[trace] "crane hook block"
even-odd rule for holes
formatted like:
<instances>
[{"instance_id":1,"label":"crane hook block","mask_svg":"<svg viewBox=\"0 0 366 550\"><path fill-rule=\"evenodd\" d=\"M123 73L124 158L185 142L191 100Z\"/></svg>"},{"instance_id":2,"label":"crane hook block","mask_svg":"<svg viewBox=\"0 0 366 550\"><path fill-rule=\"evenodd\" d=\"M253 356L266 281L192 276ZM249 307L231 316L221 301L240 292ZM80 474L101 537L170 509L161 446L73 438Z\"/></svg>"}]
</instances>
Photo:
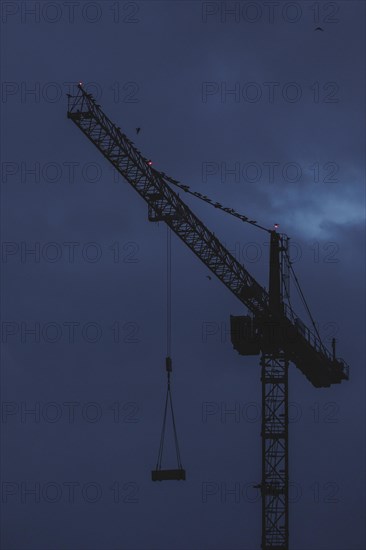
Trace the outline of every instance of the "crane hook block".
<instances>
[{"instance_id":1,"label":"crane hook block","mask_svg":"<svg viewBox=\"0 0 366 550\"><path fill-rule=\"evenodd\" d=\"M151 471L152 477L152 481L181 480L186 480L186 473L184 469L180 468L181 469L159 470L159 469Z\"/></svg>"},{"instance_id":2,"label":"crane hook block","mask_svg":"<svg viewBox=\"0 0 366 550\"><path fill-rule=\"evenodd\" d=\"M167 372L171 372L172 370L172 359L170 357L166 357L166 368Z\"/></svg>"}]
</instances>

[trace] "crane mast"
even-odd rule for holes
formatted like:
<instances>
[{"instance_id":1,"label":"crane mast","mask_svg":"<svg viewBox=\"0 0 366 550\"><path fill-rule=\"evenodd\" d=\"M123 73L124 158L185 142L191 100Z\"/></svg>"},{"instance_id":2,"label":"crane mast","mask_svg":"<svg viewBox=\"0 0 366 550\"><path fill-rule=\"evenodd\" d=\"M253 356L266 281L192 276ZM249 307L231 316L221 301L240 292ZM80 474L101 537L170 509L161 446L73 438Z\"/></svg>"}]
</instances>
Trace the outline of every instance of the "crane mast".
<instances>
[{"instance_id":1,"label":"crane mast","mask_svg":"<svg viewBox=\"0 0 366 550\"><path fill-rule=\"evenodd\" d=\"M262 501L262 541L261 546L263 550L288 550L289 532L289 508L288 504L289 490L288 437L288 372L289 360L288 355L281 346L281 341L276 338L268 338L262 345L261 368L262 403L261 427L262 453L262 479L260 485ZM270 240L269 299L270 316L274 326L279 323L283 314L281 267L282 256L285 251L286 240L272 230Z\"/></svg>"},{"instance_id":2,"label":"crane mast","mask_svg":"<svg viewBox=\"0 0 366 550\"><path fill-rule=\"evenodd\" d=\"M166 176L152 167L151 162L142 155L124 133L107 117L91 95L79 83L76 95L69 95L68 116L147 203L149 221L164 221L172 230L251 312L254 317L244 316L231 317L232 341L235 349L242 355L261 355L262 411L262 478L259 486L262 497L262 550L288 550L289 533L288 524L288 494L289 486L288 463L288 364L292 361L315 387L328 387L349 378L348 365L325 347L318 336L303 324L288 305L284 303L282 292L284 275L281 268L287 241L275 231L270 231L270 261L269 294L221 243L218 239L197 217L170 186Z\"/></svg>"}]
</instances>

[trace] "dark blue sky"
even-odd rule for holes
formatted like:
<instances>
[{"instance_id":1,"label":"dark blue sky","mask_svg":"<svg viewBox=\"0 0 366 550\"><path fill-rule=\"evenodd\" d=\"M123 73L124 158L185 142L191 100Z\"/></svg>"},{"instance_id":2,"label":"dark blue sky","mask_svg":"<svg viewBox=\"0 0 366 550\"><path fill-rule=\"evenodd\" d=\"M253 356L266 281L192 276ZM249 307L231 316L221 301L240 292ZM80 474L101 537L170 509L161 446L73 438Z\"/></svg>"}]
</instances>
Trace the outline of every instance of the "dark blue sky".
<instances>
[{"instance_id":1,"label":"dark blue sky","mask_svg":"<svg viewBox=\"0 0 366 550\"><path fill-rule=\"evenodd\" d=\"M146 205L123 179L115 178L109 164L65 116L70 84L83 80L108 114L160 170L269 227L276 223L292 237L296 271L327 346L334 335L338 341L337 353L351 365L351 380L329 389L314 389L293 365L290 374L290 471L291 483L290 537L292 550L362 550L365 546L365 392L364 229L365 11L363 2L278 2L270 8L266 2L109 2L2 2L1 64L2 98L2 456L1 547L5 550L256 550L260 544L260 498L250 486L260 482L260 358L237 356L228 337L229 315L245 313L240 303L222 286L180 241L173 236L173 387L182 458L188 481L157 484L149 480L158 449L165 387L165 226L148 223ZM263 286L268 286L268 250L266 234L186 196L182 197L238 258ZM224 413L236 407L239 417Z\"/></svg>"}]
</instances>

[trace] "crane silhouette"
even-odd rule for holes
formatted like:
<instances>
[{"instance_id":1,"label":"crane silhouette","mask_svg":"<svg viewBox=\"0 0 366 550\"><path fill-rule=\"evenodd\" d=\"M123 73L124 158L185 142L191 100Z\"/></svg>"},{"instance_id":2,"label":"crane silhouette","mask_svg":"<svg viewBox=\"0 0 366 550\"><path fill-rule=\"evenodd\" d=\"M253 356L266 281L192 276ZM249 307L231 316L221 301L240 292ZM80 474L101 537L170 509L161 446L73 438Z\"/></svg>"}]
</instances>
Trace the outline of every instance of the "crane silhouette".
<instances>
[{"instance_id":1,"label":"crane silhouette","mask_svg":"<svg viewBox=\"0 0 366 550\"><path fill-rule=\"evenodd\" d=\"M327 349L321 339L312 318L313 329L308 328L285 301L288 291L287 283L288 271L293 271L288 252L288 237L277 232L278 223L271 230L261 226L255 221L196 192L152 167L152 162L143 157L124 133L105 114L89 93L88 95L79 83L77 94L68 98L68 117L86 136L147 203L149 220L153 222L163 221L195 254L204 264L236 297L252 314L231 317L231 339L235 350L244 356L260 355L262 394L262 478L257 487L261 490L262 512L262 550L289 550L289 527L288 523L289 503L288 430L288 366L291 361L303 373L314 387L323 388L349 379L349 368L343 359L336 358L334 341L332 353ZM267 232L270 238L269 291L265 290L221 243L214 233L209 230L184 202L172 186L191 194L219 209ZM168 479L183 479L173 475Z\"/></svg>"}]
</instances>

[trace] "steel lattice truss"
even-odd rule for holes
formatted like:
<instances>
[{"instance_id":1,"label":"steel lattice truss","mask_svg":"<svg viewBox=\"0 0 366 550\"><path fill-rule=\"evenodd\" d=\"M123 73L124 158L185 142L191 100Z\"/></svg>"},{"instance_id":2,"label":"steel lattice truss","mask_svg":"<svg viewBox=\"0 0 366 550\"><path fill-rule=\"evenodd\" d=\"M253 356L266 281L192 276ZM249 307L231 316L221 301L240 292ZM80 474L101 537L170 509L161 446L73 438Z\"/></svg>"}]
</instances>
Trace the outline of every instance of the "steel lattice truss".
<instances>
[{"instance_id":1,"label":"steel lattice truss","mask_svg":"<svg viewBox=\"0 0 366 550\"><path fill-rule=\"evenodd\" d=\"M261 486L262 500L262 550L288 550L288 499L289 481L288 458L288 361L282 352L262 354L261 362L262 402L262 478Z\"/></svg>"},{"instance_id":2,"label":"steel lattice truss","mask_svg":"<svg viewBox=\"0 0 366 550\"><path fill-rule=\"evenodd\" d=\"M163 220L201 260L235 295L254 315L258 319L269 319L269 296L265 290L220 242L212 232L197 218L189 208L169 186L163 175L150 166L148 159L144 158L127 136L106 116L92 96L79 85L77 95L69 97L68 117L72 120L118 171L143 198L149 206L149 217L152 221ZM293 322L293 312L288 312L283 319L283 330L295 336L296 346L289 345L287 351L290 358L316 387L325 387L348 378L348 367L342 360L334 361L332 355L317 337L306 327L306 334L302 334Z\"/></svg>"},{"instance_id":3,"label":"steel lattice truss","mask_svg":"<svg viewBox=\"0 0 366 550\"><path fill-rule=\"evenodd\" d=\"M169 226L193 251L214 274L252 311L259 316L263 316L268 310L268 294L220 242L191 211L179 197L164 181L163 177L148 164L148 160L143 158L126 135L107 118L90 95L82 91L74 100L68 114L73 121L146 201L155 214L155 220L163 219Z\"/></svg>"}]
</instances>

